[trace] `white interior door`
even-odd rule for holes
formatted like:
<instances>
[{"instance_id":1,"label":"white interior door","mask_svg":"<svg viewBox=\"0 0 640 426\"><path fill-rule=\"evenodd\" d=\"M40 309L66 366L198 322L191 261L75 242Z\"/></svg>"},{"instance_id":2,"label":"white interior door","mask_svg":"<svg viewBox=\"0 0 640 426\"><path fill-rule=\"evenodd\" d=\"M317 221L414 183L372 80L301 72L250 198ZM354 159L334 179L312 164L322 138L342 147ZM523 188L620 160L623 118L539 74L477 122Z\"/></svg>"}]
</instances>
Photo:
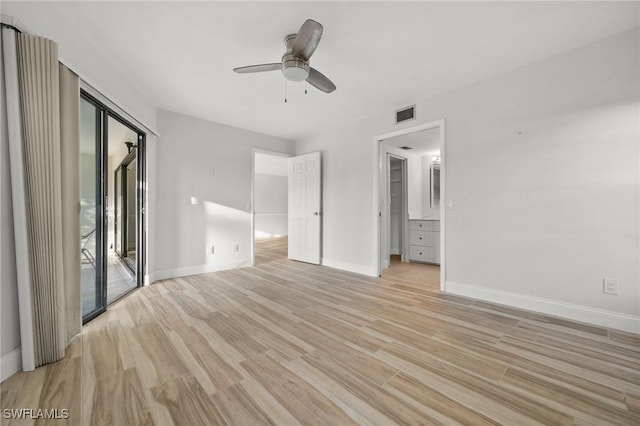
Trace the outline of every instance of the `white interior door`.
<instances>
[{"instance_id":1,"label":"white interior door","mask_svg":"<svg viewBox=\"0 0 640 426\"><path fill-rule=\"evenodd\" d=\"M321 256L321 159L320 151L295 157L289 158L288 191L288 255L290 259L316 264L320 264Z\"/></svg>"}]
</instances>

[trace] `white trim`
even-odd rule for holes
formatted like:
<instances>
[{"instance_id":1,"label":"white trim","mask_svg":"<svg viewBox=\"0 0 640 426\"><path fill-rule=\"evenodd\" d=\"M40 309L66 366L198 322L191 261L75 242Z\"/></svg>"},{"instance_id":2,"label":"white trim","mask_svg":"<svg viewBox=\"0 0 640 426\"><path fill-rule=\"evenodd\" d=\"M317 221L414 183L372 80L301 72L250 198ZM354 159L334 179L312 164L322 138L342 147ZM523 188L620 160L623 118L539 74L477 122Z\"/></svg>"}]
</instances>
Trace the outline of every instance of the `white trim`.
<instances>
[{"instance_id":1,"label":"white trim","mask_svg":"<svg viewBox=\"0 0 640 426\"><path fill-rule=\"evenodd\" d=\"M208 264L185 267L156 271L154 275L154 281L158 281L168 279L186 276L215 272L225 270L247 267L251 267L251 260L248 258L229 261L212 264Z\"/></svg>"},{"instance_id":2,"label":"white trim","mask_svg":"<svg viewBox=\"0 0 640 426\"><path fill-rule=\"evenodd\" d=\"M22 369L22 354L21 347L19 347L4 355L0 360L0 383L14 374L18 372Z\"/></svg>"},{"instance_id":3,"label":"white trim","mask_svg":"<svg viewBox=\"0 0 640 426\"><path fill-rule=\"evenodd\" d=\"M440 278L440 290L444 292L446 291L446 219L447 204L446 166L447 162L446 149L446 128L445 117L439 121L440 137L440 210ZM444 209L442 206L442 200L445 201Z\"/></svg>"},{"instance_id":4,"label":"white trim","mask_svg":"<svg viewBox=\"0 0 640 426\"><path fill-rule=\"evenodd\" d=\"M22 139L22 128L20 114L20 96L18 90L18 71L16 45L16 30L3 27L2 32L4 55L4 70L7 124L7 128L9 140L9 149L14 227L14 233L16 258L21 260L16 264L18 288L18 298L22 352L22 364L25 371L31 371L35 369L35 358L32 305L31 278L29 264L28 237L27 232L25 188Z\"/></svg>"},{"instance_id":5,"label":"white trim","mask_svg":"<svg viewBox=\"0 0 640 426\"><path fill-rule=\"evenodd\" d=\"M447 293L459 295L532 311L596 325L640 334L640 317L608 311L596 308L520 294L513 293L456 282L447 281Z\"/></svg>"},{"instance_id":6,"label":"white trim","mask_svg":"<svg viewBox=\"0 0 640 426\"><path fill-rule=\"evenodd\" d=\"M342 261L324 258L323 257L320 265L332 268L346 271L368 276L374 277L378 277L378 272L377 274L376 269L369 265L360 265Z\"/></svg>"}]
</instances>

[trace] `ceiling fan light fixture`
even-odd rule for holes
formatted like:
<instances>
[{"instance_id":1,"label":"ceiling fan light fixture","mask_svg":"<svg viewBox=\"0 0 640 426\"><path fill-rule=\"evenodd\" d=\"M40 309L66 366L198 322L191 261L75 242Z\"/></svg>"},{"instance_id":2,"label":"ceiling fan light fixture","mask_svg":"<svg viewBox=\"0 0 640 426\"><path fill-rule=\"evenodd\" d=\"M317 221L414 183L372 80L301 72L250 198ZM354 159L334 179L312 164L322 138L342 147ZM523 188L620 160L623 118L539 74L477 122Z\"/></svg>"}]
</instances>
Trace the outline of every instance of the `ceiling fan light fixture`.
<instances>
[{"instance_id":1,"label":"ceiling fan light fixture","mask_svg":"<svg viewBox=\"0 0 640 426\"><path fill-rule=\"evenodd\" d=\"M289 53L288 53L283 56L282 61L282 72L286 80L297 82L306 80L309 74L309 67L308 62Z\"/></svg>"},{"instance_id":2,"label":"ceiling fan light fixture","mask_svg":"<svg viewBox=\"0 0 640 426\"><path fill-rule=\"evenodd\" d=\"M306 80L308 76L308 71L301 67L293 66L292 67L284 68L282 72L284 76L287 80L297 82Z\"/></svg>"}]
</instances>

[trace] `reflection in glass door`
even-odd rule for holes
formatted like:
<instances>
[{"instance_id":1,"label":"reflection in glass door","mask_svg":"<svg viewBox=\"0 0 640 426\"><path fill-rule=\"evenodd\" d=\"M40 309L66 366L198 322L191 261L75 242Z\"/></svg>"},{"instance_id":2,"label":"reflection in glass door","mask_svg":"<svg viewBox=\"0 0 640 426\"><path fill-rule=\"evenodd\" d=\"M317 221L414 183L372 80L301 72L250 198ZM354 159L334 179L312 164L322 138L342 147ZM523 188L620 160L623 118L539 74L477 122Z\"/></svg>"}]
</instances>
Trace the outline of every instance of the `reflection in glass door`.
<instances>
[{"instance_id":1,"label":"reflection in glass door","mask_svg":"<svg viewBox=\"0 0 640 426\"><path fill-rule=\"evenodd\" d=\"M142 192L140 183L143 179L138 166L141 158L137 155L142 148L143 135L121 119L110 113L107 119L108 134L108 174L107 191L109 195L107 222L109 233L109 241L107 275L107 303L111 303L134 289L140 284L140 280L137 255L142 239L138 234L139 227L138 222L143 220L138 207Z\"/></svg>"},{"instance_id":2,"label":"reflection in glass door","mask_svg":"<svg viewBox=\"0 0 640 426\"><path fill-rule=\"evenodd\" d=\"M137 190L136 192L138 178L137 169L137 148L131 145L129 154L122 161L118 166L114 172L115 196L115 218L114 223L115 249L115 253L131 272L135 274L137 267L137 233L138 229L137 224L138 215L137 200Z\"/></svg>"},{"instance_id":3,"label":"reflection in glass door","mask_svg":"<svg viewBox=\"0 0 640 426\"><path fill-rule=\"evenodd\" d=\"M121 209L120 206L122 206L121 187L122 182L121 171L121 167L117 167L114 173L114 198L113 196L114 204L114 251L117 256L122 256L122 251L120 225L122 221Z\"/></svg>"},{"instance_id":4,"label":"reflection in glass door","mask_svg":"<svg viewBox=\"0 0 640 426\"><path fill-rule=\"evenodd\" d=\"M137 233L136 220L137 216L136 197L137 166L135 158L124 168L125 172L125 177L124 181L127 186L126 219L126 226L127 234L126 241L127 249L126 258L130 261L132 270L135 270L136 265L136 237Z\"/></svg>"}]
</instances>

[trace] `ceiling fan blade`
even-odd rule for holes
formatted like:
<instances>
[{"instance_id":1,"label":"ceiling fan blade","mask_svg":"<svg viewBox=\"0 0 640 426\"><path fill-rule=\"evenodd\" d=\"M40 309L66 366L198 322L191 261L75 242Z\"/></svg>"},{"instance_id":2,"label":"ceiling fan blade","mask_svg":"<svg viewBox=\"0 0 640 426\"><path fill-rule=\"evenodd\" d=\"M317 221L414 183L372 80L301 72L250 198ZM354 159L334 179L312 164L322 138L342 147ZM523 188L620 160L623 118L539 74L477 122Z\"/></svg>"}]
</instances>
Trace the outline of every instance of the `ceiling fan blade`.
<instances>
[{"instance_id":1,"label":"ceiling fan blade","mask_svg":"<svg viewBox=\"0 0 640 426\"><path fill-rule=\"evenodd\" d=\"M271 63L269 64L263 64L246 66L242 67L234 68L233 71L237 73L253 73L280 70L282 69L282 63Z\"/></svg>"},{"instance_id":2,"label":"ceiling fan blade","mask_svg":"<svg viewBox=\"0 0 640 426\"><path fill-rule=\"evenodd\" d=\"M322 25L315 21L310 19L307 19L299 30L292 45L292 54L303 58L308 61L309 59L316 49L322 36L323 29Z\"/></svg>"},{"instance_id":3,"label":"ceiling fan blade","mask_svg":"<svg viewBox=\"0 0 640 426\"><path fill-rule=\"evenodd\" d=\"M311 67L309 71L309 74L306 81L318 89L326 93L330 93L336 90L336 87L334 83L321 73L315 69Z\"/></svg>"}]
</instances>

